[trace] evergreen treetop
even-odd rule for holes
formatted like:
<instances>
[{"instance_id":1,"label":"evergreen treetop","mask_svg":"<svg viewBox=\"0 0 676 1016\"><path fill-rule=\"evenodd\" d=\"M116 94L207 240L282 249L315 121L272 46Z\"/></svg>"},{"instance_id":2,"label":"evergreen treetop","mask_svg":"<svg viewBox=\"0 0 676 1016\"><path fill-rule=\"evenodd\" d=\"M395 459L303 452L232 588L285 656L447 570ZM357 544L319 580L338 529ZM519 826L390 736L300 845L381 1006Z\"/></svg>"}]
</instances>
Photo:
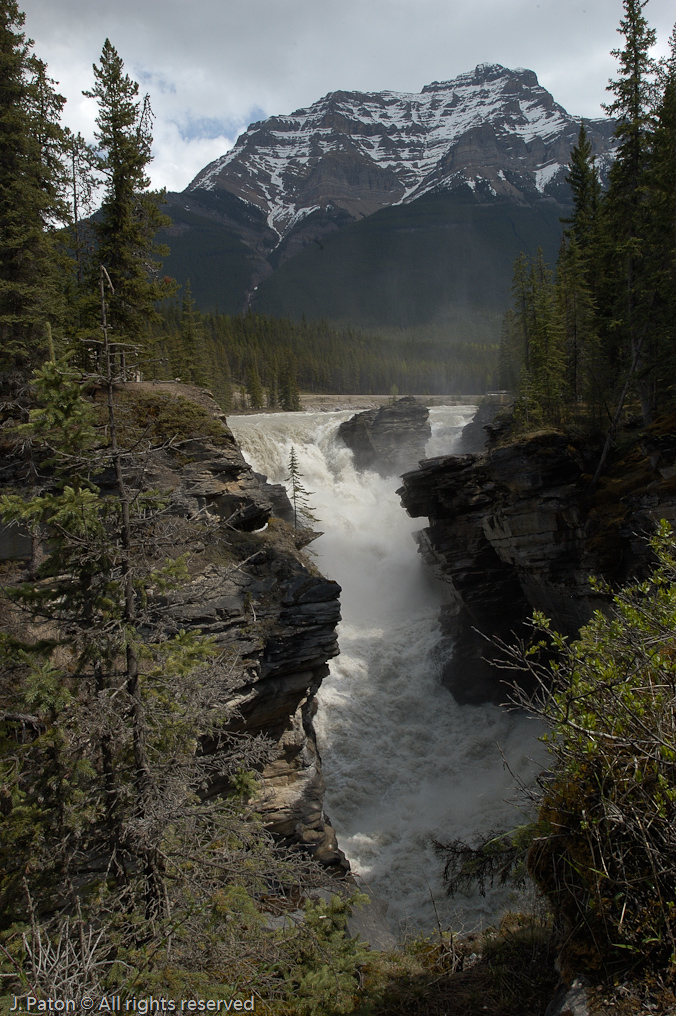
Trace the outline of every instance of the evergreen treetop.
<instances>
[{"instance_id":1,"label":"evergreen treetop","mask_svg":"<svg viewBox=\"0 0 676 1016\"><path fill-rule=\"evenodd\" d=\"M564 221L570 228L566 230L566 236L573 237L583 251L590 243L601 194L601 188L597 169L594 162L593 149L582 119L577 143L571 151L570 171L566 179L571 189L573 200L573 215Z\"/></svg>"},{"instance_id":2,"label":"evergreen treetop","mask_svg":"<svg viewBox=\"0 0 676 1016\"><path fill-rule=\"evenodd\" d=\"M161 211L162 192L150 192L147 171L151 158L153 116L148 95L140 101L138 84L125 73L123 61L110 41L106 38L98 65L93 65L95 86L82 94L98 100L97 137L99 158L98 167L103 177L105 190L101 208L94 225L98 246L98 260L105 265L114 288L110 301L111 321L119 336L145 346L151 322L157 318L156 301L172 294L172 289L159 279L160 262L156 259L167 253L166 248L155 243L156 232L171 221Z\"/></svg>"},{"instance_id":3,"label":"evergreen treetop","mask_svg":"<svg viewBox=\"0 0 676 1016\"><path fill-rule=\"evenodd\" d=\"M43 62L31 55L32 42L23 33L24 17L14 0L0 0L0 390L6 395L26 381L34 367L41 362L47 347L45 321L58 322L62 314L61 277L64 267L57 250L56 226L65 219L66 211L62 198L63 177L59 154L62 135L58 120L65 100L57 94Z\"/></svg>"}]
</instances>

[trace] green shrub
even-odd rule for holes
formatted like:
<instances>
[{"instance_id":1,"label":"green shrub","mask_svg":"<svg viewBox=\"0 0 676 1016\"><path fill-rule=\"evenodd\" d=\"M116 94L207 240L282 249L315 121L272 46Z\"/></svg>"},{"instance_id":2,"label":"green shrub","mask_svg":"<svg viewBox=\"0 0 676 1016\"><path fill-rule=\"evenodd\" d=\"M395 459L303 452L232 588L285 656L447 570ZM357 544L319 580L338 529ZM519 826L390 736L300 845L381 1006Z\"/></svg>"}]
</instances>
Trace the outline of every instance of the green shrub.
<instances>
[{"instance_id":1,"label":"green shrub","mask_svg":"<svg viewBox=\"0 0 676 1016\"><path fill-rule=\"evenodd\" d=\"M529 870L551 904L560 935L564 965L571 969L634 965L675 966L676 954L676 563L674 538L669 525L663 521L651 543L657 562L649 577L616 593L607 615L598 610L574 643L551 630L548 620L538 613L533 622L541 641L527 650L513 650L513 662L540 680L543 696L529 707L547 719L552 729L544 738L556 762L553 771L540 779L543 791L539 825L529 856ZM539 650L556 653L556 662L544 664L538 661Z\"/></svg>"}]
</instances>

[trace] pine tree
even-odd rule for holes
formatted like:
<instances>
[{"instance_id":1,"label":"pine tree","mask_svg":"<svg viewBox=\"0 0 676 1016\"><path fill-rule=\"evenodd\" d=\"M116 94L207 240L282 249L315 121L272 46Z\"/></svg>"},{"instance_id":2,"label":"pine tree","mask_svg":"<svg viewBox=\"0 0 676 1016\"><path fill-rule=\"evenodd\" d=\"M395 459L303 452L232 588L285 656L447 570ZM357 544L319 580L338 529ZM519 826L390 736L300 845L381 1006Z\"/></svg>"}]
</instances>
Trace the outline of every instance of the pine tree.
<instances>
[{"instance_id":1,"label":"pine tree","mask_svg":"<svg viewBox=\"0 0 676 1016\"><path fill-rule=\"evenodd\" d=\"M159 280L160 262L156 259L166 254L166 248L155 243L157 231L171 222L161 211L163 193L150 191L147 168L151 160L152 116L148 96L139 101L139 86L124 71L124 63L107 38L98 65L93 66L95 82L93 89L83 94L98 100L97 134L99 165L105 186L103 202L94 226L98 244L97 258L106 267L114 288L110 301L111 324L120 337L144 347L147 343L150 323L158 319L155 302L172 294L174 288ZM94 273L98 284L98 268Z\"/></svg>"},{"instance_id":2,"label":"pine tree","mask_svg":"<svg viewBox=\"0 0 676 1016\"><path fill-rule=\"evenodd\" d=\"M566 386L573 403L577 408L595 415L598 401L601 371L594 298L597 285L598 221L601 199L601 186L593 155L593 149L582 120L577 143L571 151L570 171L567 179L573 195L573 212L569 218L562 220L567 226L558 259L556 289L558 310L564 335L566 363Z\"/></svg>"},{"instance_id":3,"label":"pine tree","mask_svg":"<svg viewBox=\"0 0 676 1016\"><path fill-rule=\"evenodd\" d=\"M59 154L62 135L58 120L65 100L56 93L43 63L31 55L31 43L22 31L24 17L14 0L0 0L0 391L6 395L27 380L33 368L45 358L47 346L45 322L58 323L62 312L61 281L64 266L57 249L56 227L66 216L61 190L63 180Z\"/></svg>"},{"instance_id":4,"label":"pine tree","mask_svg":"<svg viewBox=\"0 0 676 1016\"><path fill-rule=\"evenodd\" d=\"M306 490L301 483L302 478L294 446L292 445L289 462L289 475L284 482L291 484L289 493L294 515L294 528L310 523L317 520L314 515L309 503L309 499L313 492Z\"/></svg>"},{"instance_id":5,"label":"pine tree","mask_svg":"<svg viewBox=\"0 0 676 1016\"><path fill-rule=\"evenodd\" d=\"M646 235L647 245L645 273L648 277L648 285L655 296L650 333L648 353L653 364L653 377L656 403L674 399L674 377L676 370L676 26L670 38L671 53L660 69L660 101L657 108L646 177Z\"/></svg>"},{"instance_id":6,"label":"pine tree","mask_svg":"<svg viewBox=\"0 0 676 1016\"><path fill-rule=\"evenodd\" d=\"M557 310L563 332L565 351L565 389L571 404L595 421L598 417L599 404L602 399L602 386L603 368L600 357L595 309L588 280L589 257L585 255L576 238L572 234L562 247L557 265L556 286Z\"/></svg>"},{"instance_id":7,"label":"pine tree","mask_svg":"<svg viewBox=\"0 0 676 1016\"><path fill-rule=\"evenodd\" d=\"M200 324L200 318L193 299L189 278L186 284L181 306L180 327L181 361L179 372L182 380L192 382L198 385L206 385L206 370L204 362L204 338Z\"/></svg>"},{"instance_id":8,"label":"pine tree","mask_svg":"<svg viewBox=\"0 0 676 1016\"><path fill-rule=\"evenodd\" d=\"M566 231L566 236L574 239L581 251L585 251L593 240L597 215L601 196L601 188L598 173L594 161L592 145L582 120L577 143L571 151L570 171L566 179L570 186L573 198L573 212L571 217L562 221L570 227Z\"/></svg>"},{"instance_id":9,"label":"pine tree","mask_svg":"<svg viewBox=\"0 0 676 1016\"><path fill-rule=\"evenodd\" d=\"M649 329L654 299L644 273L645 233L644 183L653 118L653 79L655 64L649 53L657 38L642 13L648 0L624 0L625 15L618 30L624 37L625 47L611 51L619 62L619 76L607 86L616 96L604 109L619 120L615 134L619 142L616 159L611 169L609 190L603 203L602 234L604 276L599 298L599 309L605 321L605 340L607 354L614 363L616 376L636 376L644 421L649 423L653 413L649 372L651 365L647 358L645 341Z\"/></svg>"}]
</instances>

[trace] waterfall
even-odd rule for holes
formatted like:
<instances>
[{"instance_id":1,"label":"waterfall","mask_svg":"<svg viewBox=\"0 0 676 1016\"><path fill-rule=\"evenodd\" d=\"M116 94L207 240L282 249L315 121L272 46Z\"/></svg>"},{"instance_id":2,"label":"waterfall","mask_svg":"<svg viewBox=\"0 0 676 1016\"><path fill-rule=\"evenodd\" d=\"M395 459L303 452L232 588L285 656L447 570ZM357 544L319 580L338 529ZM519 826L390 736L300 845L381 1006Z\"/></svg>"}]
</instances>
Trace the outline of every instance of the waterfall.
<instances>
[{"instance_id":1,"label":"waterfall","mask_svg":"<svg viewBox=\"0 0 676 1016\"><path fill-rule=\"evenodd\" d=\"M321 536L312 546L319 569L342 586L342 622L339 629L341 655L331 663L331 673L321 686L315 723L327 787L325 808L351 865L373 894L389 901L391 918L430 930L438 917L444 925L467 930L492 920L508 896L505 889L447 899L441 881L441 861L434 851L433 840L472 839L479 833L523 823L513 773L528 782L538 767L529 757L543 754L536 740L539 730L532 719L491 706L460 706L439 682L435 651L439 641L438 614L444 587L426 573L411 534L426 523L408 518L395 493L401 479L354 471L352 455L337 436L338 425L353 414L352 410L330 413L298 413L230 417L229 423L249 463L273 482L284 482L293 445ZM463 426L471 419L476 407L461 406L430 409L432 436L426 450L429 456L452 453Z\"/></svg>"}]
</instances>

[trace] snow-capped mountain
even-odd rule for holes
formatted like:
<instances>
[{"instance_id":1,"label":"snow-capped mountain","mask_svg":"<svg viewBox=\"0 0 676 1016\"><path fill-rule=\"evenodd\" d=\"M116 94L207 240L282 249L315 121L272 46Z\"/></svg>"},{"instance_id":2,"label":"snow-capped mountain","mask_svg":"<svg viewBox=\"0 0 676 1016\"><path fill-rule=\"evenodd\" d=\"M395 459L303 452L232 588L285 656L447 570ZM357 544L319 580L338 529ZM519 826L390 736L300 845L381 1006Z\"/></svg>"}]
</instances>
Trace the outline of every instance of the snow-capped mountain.
<instances>
[{"instance_id":1,"label":"snow-capped mountain","mask_svg":"<svg viewBox=\"0 0 676 1016\"><path fill-rule=\"evenodd\" d=\"M478 200L504 200L528 204L544 196L564 198L567 163L579 130L579 120L568 114L540 84L533 70L511 70L497 64L482 64L455 79L426 85L420 93L334 91L305 109L252 124L230 151L200 171L182 196L197 199L200 191L228 192L263 213L278 242L296 230L311 213L340 210L348 220L367 216L385 206L411 202L432 191L469 188ZM612 157L612 120L596 120L586 124L602 170Z\"/></svg>"},{"instance_id":2,"label":"snow-capped mountain","mask_svg":"<svg viewBox=\"0 0 676 1016\"><path fill-rule=\"evenodd\" d=\"M281 316L319 318L374 326L415 327L426 322L471 322L466 326L449 325L451 335L494 343L499 339L500 319L509 302L513 262L520 253L535 254L539 246L554 265L571 196L565 177L581 122L556 103L531 70L483 64L453 80L430 83L419 93L337 91L298 111L252 124L229 152L205 167L182 193L167 194L167 208L173 221L165 236L171 251L165 269L182 283L189 278L199 307L237 313L246 308ZM596 119L586 124L602 177L613 160L613 121Z\"/></svg>"}]
</instances>

